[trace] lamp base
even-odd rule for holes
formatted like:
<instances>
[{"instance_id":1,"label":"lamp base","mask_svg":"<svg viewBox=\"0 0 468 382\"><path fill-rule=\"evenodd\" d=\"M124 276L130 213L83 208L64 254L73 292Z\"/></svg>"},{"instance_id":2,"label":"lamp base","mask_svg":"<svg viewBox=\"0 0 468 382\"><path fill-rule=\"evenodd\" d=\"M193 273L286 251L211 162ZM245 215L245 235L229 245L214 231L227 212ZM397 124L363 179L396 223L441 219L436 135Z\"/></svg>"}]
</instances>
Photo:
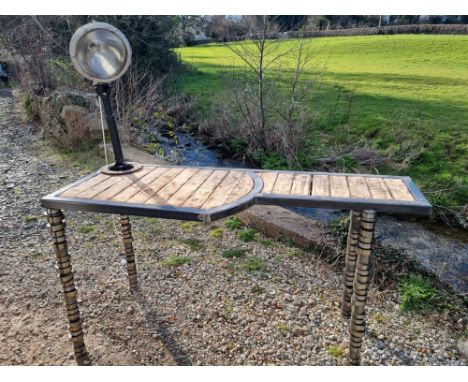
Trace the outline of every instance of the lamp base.
<instances>
[{"instance_id":1,"label":"lamp base","mask_svg":"<svg viewBox=\"0 0 468 382\"><path fill-rule=\"evenodd\" d=\"M123 175L133 173L139 171L143 166L144 165L134 162L125 162L130 166L125 166L129 168L118 169L114 169L114 165L106 166L102 167L100 171L104 174L109 175Z\"/></svg>"}]
</instances>

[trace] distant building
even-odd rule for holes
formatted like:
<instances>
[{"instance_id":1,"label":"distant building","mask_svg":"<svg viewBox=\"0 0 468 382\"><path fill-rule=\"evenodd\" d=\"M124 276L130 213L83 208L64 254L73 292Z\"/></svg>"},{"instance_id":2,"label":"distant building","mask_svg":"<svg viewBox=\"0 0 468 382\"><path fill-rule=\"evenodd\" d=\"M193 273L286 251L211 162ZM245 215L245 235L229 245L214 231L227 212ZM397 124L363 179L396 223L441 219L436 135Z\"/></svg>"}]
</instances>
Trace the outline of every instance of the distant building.
<instances>
[{"instance_id":1,"label":"distant building","mask_svg":"<svg viewBox=\"0 0 468 382\"><path fill-rule=\"evenodd\" d=\"M200 41L204 41L208 40L208 38L205 33L202 29L194 26L191 26L187 28L186 33L186 39L188 36L190 40L199 42Z\"/></svg>"}]
</instances>

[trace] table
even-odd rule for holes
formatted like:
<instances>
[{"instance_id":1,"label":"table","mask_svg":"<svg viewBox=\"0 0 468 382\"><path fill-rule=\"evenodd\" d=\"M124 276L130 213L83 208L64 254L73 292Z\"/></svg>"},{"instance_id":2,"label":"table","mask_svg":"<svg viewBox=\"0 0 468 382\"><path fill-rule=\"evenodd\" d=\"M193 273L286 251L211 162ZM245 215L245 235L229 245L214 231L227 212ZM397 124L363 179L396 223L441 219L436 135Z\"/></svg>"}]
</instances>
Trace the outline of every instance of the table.
<instances>
[{"instance_id":1,"label":"table","mask_svg":"<svg viewBox=\"0 0 468 382\"><path fill-rule=\"evenodd\" d=\"M255 204L340 209L350 210L350 220L344 272L342 307L342 316L350 320L348 362L353 365L359 365L362 342L365 331L365 309L370 276L369 267L376 216L377 212L390 212L426 216L430 215L432 206L409 177L293 171L277 171L222 168L137 164L133 173L113 174L104 168L42 198L40 203L46 210L67 311L70 335L77 365L90 365L91 361L86 348L71 263L65 232L65 217L62 209L118 214L120 219L130 290L135 292L138 288L137 273L129 215L209 222L230 216Z\"/></svg>"}]
</instances>

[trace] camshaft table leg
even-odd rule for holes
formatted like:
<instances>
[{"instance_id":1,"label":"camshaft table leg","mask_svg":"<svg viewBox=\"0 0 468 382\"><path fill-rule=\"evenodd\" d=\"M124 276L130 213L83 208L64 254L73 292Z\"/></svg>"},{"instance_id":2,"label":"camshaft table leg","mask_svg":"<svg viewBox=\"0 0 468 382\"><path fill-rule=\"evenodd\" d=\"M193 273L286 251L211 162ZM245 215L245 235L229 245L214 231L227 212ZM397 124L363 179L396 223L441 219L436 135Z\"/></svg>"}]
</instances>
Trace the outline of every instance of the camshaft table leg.
<instances>
[{"instance_id":1,"label":"camshaft table leg","mask_svg":"<svg viewBox=\"0 0 468 382\"><path fill-rule=\"evenodd\" d=\"M56 261L64 296L69 324L70 337L73 344L74 354L75 359L78 365L92 365L85 345L81 319L77 299L77 290L75 286L74 279L70 257L68 253L67 244L65 233L65 221L63 212L59 209L47 209L47 218L50 226L50 230L53 238L53 244L56 255Z\"/></svg>"},{"instance_id":2,"label":"camshaft table leg","mask_svg":"<svg viewBox=\"0 0 468 382\"><path fill-rule=\"evenodd\" d=\"M364 210L361 215L360 220L360 226L358 243L357 248L357 257L355 274L353 286L353 293L351 303L351 317L349 329L350 340L349 347L348 362L352 365L359 365L362 342L366 324L365 319L365 307L367 300L367 296L370 277L369 265L372 247L372 243L374 235L374 229L376 216L376 212L372 210Z\"/></svg>"},{"instance_id":3,"label":"camshaft table leg","mask_svg":"<svg viewBox=\"0 0 468 382\"><path fill-rule=\"evenodd\" d=\"M131 226L130 222L129 217L125 215L121 215L120 220L125 253L126 259L126 264L128 276L130 291L132 292L137 290L138 286L136 265L134 252L132 244L133 240L131 232Z\"/></svg>"}]
</instances>

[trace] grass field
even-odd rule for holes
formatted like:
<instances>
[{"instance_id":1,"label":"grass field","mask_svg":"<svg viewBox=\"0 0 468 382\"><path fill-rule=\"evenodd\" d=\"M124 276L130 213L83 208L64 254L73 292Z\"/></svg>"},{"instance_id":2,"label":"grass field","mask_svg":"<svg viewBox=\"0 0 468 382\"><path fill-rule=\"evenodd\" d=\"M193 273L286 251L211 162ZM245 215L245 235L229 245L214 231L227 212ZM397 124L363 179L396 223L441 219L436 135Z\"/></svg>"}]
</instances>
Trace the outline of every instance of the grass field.
<instances>
[{"instance_id":1,"label":"grass field","mask_svg":"<svg viewBox=\"0 0 468 382\"><path fill-rule=\"evenodd\" d=\"M307 100L320 113L313 131L320 130L321 142L316 143L317 154L324 155L337 145L358 142L363 147L369 147L392 159L392 165L378 169L382 171L412 176L437 206L443 208L460 207L467 203L468 139L468 36L430 35L393 35L389 36L338 37L307 39L307 45L311 50L313 57L301 80L311 85ZM182 76L177 83L181 91L195 96L201 109L207 111L210 104L221 97L228 85L229 76L233 73L245 73L245 67L241 60L222 44L211 44L194 47L185 47L177 50L183 60L195 69ZM281 70L285 73L293 69L294 59L291 55L281 62ZM351 113L347 116L350 94L353 94ZM286 40L282 49L287 49L295 40ZM311 141L317 138L311 129ZM353 170L352 163L348 163L348 170Z\"/></svg>"}]
</instances>

